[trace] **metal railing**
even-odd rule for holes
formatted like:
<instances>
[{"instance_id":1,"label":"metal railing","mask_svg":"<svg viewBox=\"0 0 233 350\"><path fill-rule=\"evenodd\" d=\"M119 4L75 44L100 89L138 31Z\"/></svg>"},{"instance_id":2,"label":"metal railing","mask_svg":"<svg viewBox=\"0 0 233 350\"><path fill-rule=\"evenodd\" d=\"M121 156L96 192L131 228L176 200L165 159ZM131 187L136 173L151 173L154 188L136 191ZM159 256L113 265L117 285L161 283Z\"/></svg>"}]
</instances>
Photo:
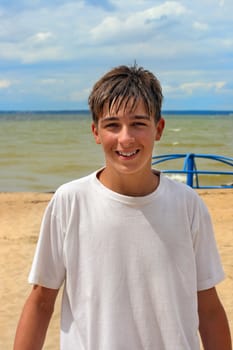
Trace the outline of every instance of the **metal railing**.
<instances>
[{"instance_id":1,"label":"metal railing","mask_svg":"<svg viewBox=\"0 0 233 350\"><path fill-rule=\"evenodd\" d=\"M224 171L218 170L214 171L210 170L198 170L197 168L196 159L199 158L211 160L219 162L225 164L225 165L233 168L233 158L219 155L187 153L188 154L167 154L155 156L152 157L152 165L154 165L171 160L175 160L179 159L184 158L183 166L182 170L171 169L167 170L161 170L161 172L169 174L184 174L186 177L186 184L193 188L233 188L233 171ZM218 186L204 185L201 186L199 182L199 175L228 175L231 181L227 184L219 185Z\"/></svg>"}]
</instances>

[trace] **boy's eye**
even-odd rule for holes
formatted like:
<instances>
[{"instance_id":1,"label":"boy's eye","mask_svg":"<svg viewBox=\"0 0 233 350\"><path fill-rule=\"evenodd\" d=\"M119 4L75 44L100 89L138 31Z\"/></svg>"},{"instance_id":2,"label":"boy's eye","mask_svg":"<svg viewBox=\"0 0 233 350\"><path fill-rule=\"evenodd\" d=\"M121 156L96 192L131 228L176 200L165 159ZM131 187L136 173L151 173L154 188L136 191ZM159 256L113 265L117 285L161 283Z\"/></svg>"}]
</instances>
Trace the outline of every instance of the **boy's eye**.
<instances>
[{"instance_id":1,"label":"boy's eye","mask_svg":"<svg viewBox=\"0 0 233 350\"><path fill-rule=\"evenodd\" d=\"M139 121L135 122L132 124L135 126L146 126L147 124L143 122L137 122Z\"/></svg>"},{"instance_id":2,"label":"boy's eye","mask_svg":"<svg viewBox=\"0 0 233 350\"><path fill-rule=\"evenodd\" d=\"M115 123L107 123L106 125L105 123L105 128L115 128L119 126L119 124Z\"/></svg>"}]
</instances>

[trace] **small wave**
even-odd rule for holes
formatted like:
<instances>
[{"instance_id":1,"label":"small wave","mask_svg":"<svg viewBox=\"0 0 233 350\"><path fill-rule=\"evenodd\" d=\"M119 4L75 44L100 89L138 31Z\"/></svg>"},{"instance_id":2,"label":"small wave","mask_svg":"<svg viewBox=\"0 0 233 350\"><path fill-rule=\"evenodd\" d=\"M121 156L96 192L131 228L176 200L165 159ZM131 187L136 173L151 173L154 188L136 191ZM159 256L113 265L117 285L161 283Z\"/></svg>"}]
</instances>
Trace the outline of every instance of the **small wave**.
<instances>
[{"instance_id":1,"label":"small wave","mask_svg":"<svg viewBox=\"0 0 233 350\"><path fill-rule=\"evenodd\" d=\"M179 182L186 183L186 177L185 175L177 174L166 174L166 176L170 178Z\"/></svg>"},{"instance_id":2,"label":"small wave","mask_svg":"<svg viewBox=\"0 0 233 350\"><path fill-rule=\"evenodd\" d=\"M181 128L173 128L169 129L169 131L177 132L181 131Z\"/></svg>"}]
</instances>

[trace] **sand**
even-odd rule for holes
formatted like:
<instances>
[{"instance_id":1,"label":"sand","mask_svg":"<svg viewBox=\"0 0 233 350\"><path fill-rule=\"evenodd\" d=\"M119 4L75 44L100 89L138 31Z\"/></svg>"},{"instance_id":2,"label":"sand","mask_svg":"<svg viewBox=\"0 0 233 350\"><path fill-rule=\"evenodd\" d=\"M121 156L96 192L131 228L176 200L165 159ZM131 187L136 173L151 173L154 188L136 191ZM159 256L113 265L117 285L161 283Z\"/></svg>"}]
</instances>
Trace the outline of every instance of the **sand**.
<instances>
[{"instance_id":1,"label":"sand","mask_svg":"<svg viewBox=\"0 0 233 350\"><path fill-rule=\"evenodd\" d=\"M0 193L0 216L1 220L0 239L0 338L0 350L8 350L12 349L14 336L16 327L25 299L29 293L31 288L27 283L27 278L34 252L39 230L42 215L47 204L52 195L43 193ZM232 335L233 333L233 190L228 189L226 190L218 189L220 190L199 190L199 193L206 203L211 214L215 230L216 238L226 275L226 279L216 287L227 312ZM44 349L49 350L54 350L59 349L59 307L61 295L59 295L56 305L55 311L48 332Z\"/></svg>"}]
</instances>

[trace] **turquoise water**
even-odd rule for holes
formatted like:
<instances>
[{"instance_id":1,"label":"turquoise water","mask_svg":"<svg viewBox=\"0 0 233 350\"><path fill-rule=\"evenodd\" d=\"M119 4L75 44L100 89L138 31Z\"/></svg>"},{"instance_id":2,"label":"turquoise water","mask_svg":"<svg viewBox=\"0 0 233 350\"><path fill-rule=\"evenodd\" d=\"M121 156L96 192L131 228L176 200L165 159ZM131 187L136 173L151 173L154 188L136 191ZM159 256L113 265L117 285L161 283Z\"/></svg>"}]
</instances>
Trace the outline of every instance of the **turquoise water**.
<instances>
[{"instance_id":1,"label":"turquoise water","mask_svg":"<svg viewBox=\"0 0 233 350\"><path fill-rule=\"evenodd\" d=\"M69 113L64 112L48 113L5 113L1 112L0 117L0 191L53 191L63 183L85 175L102 166L104 162L101 146L95 144L91 132L91 117L87 112ZM233 157L233 113L202 113L198 114L186 113L165 113L166 126L162 140L155 145L154 154L173 153L199 153L218 154ZM217 182L224 183L233 182L232 179L222 177L213 179L206 177L205 182ZM199 166L205 169L212 169L216 166L210 161L205 161ZM181 167L178 161L171 165ZM217 168L222 169L221 164Z\"/></svg>"}]
</instances>

